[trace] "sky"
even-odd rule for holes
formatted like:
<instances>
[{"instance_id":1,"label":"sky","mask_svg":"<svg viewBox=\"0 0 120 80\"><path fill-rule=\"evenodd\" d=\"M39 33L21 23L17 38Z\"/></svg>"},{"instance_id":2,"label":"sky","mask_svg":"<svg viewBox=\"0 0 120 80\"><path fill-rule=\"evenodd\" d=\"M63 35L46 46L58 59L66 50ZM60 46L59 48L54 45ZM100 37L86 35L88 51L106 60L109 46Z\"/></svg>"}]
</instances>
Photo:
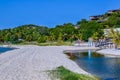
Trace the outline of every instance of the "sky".
<instances>
[{"instance_id":1,"label":"sky","mask_svg":"<svg viewBox=\"0 0 120 80\"><path fill-rule=\"evenodd\" d=\"M120 0L0 0L0 29L12 28L18 26L26 24L33 24L50 27L55 27L57 25L61 25L65 23L71 23L76 24L77 21L79 21L84 18L85 19L89 20L89 16L103 14L109 10L114 9L119 9L120 7Z\"/></svg>"}]
</instances>

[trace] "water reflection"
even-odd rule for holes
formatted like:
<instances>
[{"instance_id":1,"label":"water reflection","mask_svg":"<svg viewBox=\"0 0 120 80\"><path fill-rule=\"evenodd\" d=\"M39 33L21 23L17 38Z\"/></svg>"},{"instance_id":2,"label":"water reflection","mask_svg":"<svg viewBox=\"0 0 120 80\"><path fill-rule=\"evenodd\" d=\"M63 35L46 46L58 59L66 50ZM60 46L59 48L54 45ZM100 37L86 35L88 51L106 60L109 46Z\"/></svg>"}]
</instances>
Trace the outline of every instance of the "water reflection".
<instances>
[{"instance_id":1,"label":"water reflection","mask_svg":"<svg viewBox=\"0 0 120 80\"><path fill-rule=\"evenodd\" d=\"M80 53L78 58L77 56L75 59L74 59L77 64L85 70L100 77L102 80L120 80L120 58L107 58L102 55L98 54L94 52L91 52L89 49L88 52ZM78 55L74 55L76 56Z\"/></svg>"},{"instance_id":2,"label":"water reflection","mask_svg":"<svg viewBox=\"0 0 120 80\"><path fill-rule=\"evenodd\" d=\"M91 56L91 52L92 51L88 50L88 57L90 60Z\"/></svg>"}]
</instances>

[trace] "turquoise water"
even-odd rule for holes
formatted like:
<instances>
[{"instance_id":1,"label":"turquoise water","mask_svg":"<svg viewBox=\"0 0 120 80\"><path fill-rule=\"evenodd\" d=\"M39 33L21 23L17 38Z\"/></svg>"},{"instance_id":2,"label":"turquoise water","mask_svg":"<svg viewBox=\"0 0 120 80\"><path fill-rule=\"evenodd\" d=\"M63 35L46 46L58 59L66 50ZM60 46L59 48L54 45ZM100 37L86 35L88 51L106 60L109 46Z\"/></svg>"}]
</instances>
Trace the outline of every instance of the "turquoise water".
<instances>
[{"instance_id":1,"label":"turquoise water","mask_svg":"<svg viewBox=\"0 0 120 80\"><path fill-rule=\"evenodd\" d=\"M16 48L10 48L0 47L0 54L7 51L15 49Z\"/></svg>"},{"instance_id":2,"label":"turquoise water","mask_svg":"<svg viewBox=\"0 0 120 80\"><path fill-rule=\"evenodd\" d=\"M73 54L75 55L73 56L76 56L74 60L78 65L86 71L95 75L101 78L101 80L120 80L120 58L110 58L104 57L104 56L97 53L93 53L92 51L92 54L89 50L88 52L81 53L78 55ZM78 54L77 52L76 54Z\"/></svg>"}]
</instances>

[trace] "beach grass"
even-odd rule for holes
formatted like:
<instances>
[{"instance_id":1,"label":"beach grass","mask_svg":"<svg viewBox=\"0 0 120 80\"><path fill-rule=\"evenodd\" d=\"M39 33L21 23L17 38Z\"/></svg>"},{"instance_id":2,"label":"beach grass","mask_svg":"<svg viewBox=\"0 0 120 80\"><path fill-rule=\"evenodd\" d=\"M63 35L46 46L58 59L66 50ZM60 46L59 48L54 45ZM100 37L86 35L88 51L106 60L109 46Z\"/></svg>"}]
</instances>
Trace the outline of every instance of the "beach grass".
<instances>
[{"instance_id":1,"label":"beach grass","mask_svg":"<svg viewBox=\"0 0 120 80\"><path fill-rule=\"evenodd\" d=\"M99 78L92 76L94 77L90 76L89 76L81 74L75 73L67 69L62 66L59 67L55 69L57 70L53 70L52 72L53 76L52 74L52 80L57 79L62 80L101 80ZM53 78L54 78L55 79L53 79Z\"/></svg>"},{"instance_id":2,"label":"beach grass","mask_svg":"<svg viewBox=\"0 0 120 80\"><path fill-rule=\"evenodd\" d=\"M40 46L72 46L74 44L70 42L46 42L44 43L39 43Z\"/></svg>"}]
</instances>

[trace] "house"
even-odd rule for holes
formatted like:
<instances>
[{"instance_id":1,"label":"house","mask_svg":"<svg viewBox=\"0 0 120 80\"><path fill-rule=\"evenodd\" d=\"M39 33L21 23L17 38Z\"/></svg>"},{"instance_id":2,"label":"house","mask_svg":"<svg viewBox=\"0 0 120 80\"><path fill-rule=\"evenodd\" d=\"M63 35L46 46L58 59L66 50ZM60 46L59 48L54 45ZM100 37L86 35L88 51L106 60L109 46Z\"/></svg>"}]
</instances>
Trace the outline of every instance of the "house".
<instances>
[{"instance_id":1,"label":"house","mask_svg":"<svg viewBox=\"0 0 120 80\"><path fill-rule=\"evenodd\" d=\"M117 10L108 10L107 14L111 14L115 12L118 13L120 13L120 9L115 9Z\"/></svg>"},{"instance_id":2,"label":"house","mask_svg":"<svg viewBox=\"0 0 120 80\"><path fill-rule=\"evenodd\" d=\"M98 20L104 16L102 15L98 15L94 16L90 16L90 20Z\"/></svg>"},{"instance_id":3,"label":"house","mask_svg":"<svg viewBox=\"0 0 120 80\"><path fill-rule=\"evenodd\" d=\"M79 29L81 27L79 26L75 26L75 29Z\"/></svg>"}]
</instances>

